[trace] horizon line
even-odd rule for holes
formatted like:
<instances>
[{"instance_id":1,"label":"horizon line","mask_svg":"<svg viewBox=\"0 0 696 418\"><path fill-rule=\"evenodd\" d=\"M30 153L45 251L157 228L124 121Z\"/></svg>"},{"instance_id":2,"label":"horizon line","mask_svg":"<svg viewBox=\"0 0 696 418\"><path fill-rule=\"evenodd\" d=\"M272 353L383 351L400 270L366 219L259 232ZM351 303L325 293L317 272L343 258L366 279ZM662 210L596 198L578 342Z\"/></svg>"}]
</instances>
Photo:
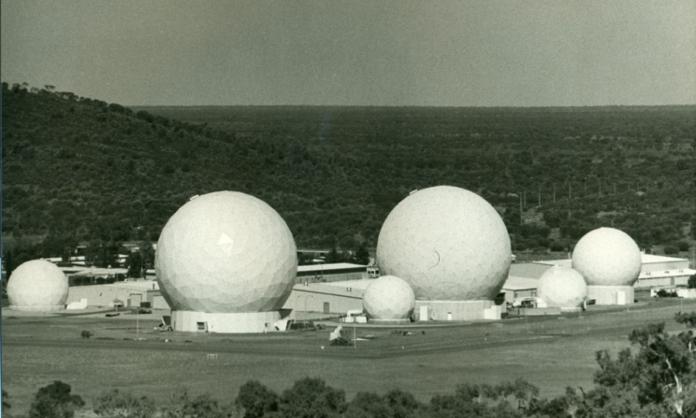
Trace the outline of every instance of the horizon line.
<instances>
[{"instance_id":1,"label":"horizon line","mask_svg":"<svg viewBox=\"0 0 696 418\"><path fill-rule=\"evenodd\" d=\"M696 106L696 102L692 103L656 104L610 104L576 105L409 105L391 105L335 104L144 104L134 105L132 104L122 105L130 108L147 107L331 107L354 108L433 108L456 109L466 108L469 109L556 109L560 108L564 109L579 108L623 108L631 107L635 108L664 107L691 107Z\"/></svg>"}]
</instances>

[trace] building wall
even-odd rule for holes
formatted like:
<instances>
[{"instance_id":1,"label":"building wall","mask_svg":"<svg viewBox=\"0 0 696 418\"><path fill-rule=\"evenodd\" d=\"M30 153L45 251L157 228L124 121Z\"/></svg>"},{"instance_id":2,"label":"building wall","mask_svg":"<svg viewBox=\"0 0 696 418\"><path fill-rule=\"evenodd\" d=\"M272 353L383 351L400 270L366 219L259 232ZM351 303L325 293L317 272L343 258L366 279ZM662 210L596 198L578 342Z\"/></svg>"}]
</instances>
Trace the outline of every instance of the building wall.
<instances>
[{"instance_id":1,"label":"building wall","mask_svg":"<svg viewBox=\"0 0 696 418\"><path fill-rule=\"evenodd\" d=\"M259 333L272 332L278 330L284 331L286 324L278 324L281 320L280 313L276 311L270 312L248 313L210 313L191 311L173 311L171 316L172 326L175 331L194 332L227 333Z\"/></svg>"},{"instance_id":2,"label":"building wall","mask_svg":"<svg viewBox=\"0 0 696 418\"><path fill-rule=\"evenodd\" d=\"M419 321L429 320L442 321L458 321L481 320L486 319L486 310L494 306L493 302L485 300L475 301L444 301L416 300L414 312L414 317ZM428 313L428 318L422 318L421 313L425 312L426 308Z\"/></svg>"},{"instance_id":3,"label":"building wall","mask_svg":"<svg viewBox=\"0 0 696 418\"><path fill-rule=\"evenodd\" d=\"M296 282L300 284L306 282L312 283L325 281L325 282L349 280L358 280L367 278L367 274L364 269L360 271L344 272L330 273L332 272L316 273L297 275Z\"/></svg>"},{"instance_id":4,"label":"building wall","mask_svg":"<svg viewBox=\"0 0 696 418\"><path fill-rule=\"evenodd\" d=\"M89 306L112 306L114 298L122 301L126 304L130 295L133 293L145 294L145 291L138 292L131 289L105 285L89 285L87 286L80 286L70 287L68 293L68 298L67 303L75 302L79 302L81 298L86 298Z\"/></svg>"},{"instance_id":5,"label":"building wall","mask_svg":"<svg viewBox=\"0 0 696 418\"><path fill-rule=\"evenodd\" d=\"M528 297L537 297L537 289L533 289L529 289L509 290L504 289L505 295L505 302L510 303L514 302L517 299Z\"/></svg>"},{"instance_id":6,"label":"building wall","mask_svg":"<svg viewBox=\"0 0 696 418\"><path fill-rule=\"evenodd\" d=\"M642 272L663 272L669 270L674 270L685 269L689 268L689 259L677 259L677 260L642 264Z\"/></svg>"},{"instance_id":7,"label":"building wall","mask_svg":"<svg viewBox=\"0 0 696 418\"><path fill-rule=\"evenodd\" d=\"M615 305L634 304L634 290L633 286L610 286L590 285L588 288L588 292L587 299L595 299L597 305Z\"/></svg>"},{"instance_id":8,"label":"building wall","mask_svg":"<svg viewBox=\"0 0 696 418\"><path fill-rule=\"evenodd\" d=\"M316 285L305 287L299 285L294 288L285 304L283 308L295 311L328 313L333 314L345 314L348 310L363 309L362 302L362 291L356 290L352 293L343 291L339 293L339 289L335 287L327 289L315 289Z\"/></svg>"},{"instance_id":9,"label":"building wall","mask_svg":"<svg viewBox=\"0 0 696 418\"><path fill-rule=\"evenodd\" d=\"M687 286L689 277L689 275L677 275L673 276L667 277L643 278L638 280L635 285L635 288L640 289L656 287L675 286Z\"/></svg>"},{"instance_id":10,"label":"building wall","mask_svg":"<svg viewBox=\"0 0 696 418\"><path fill-rule=\"evenodd\" d=\"M114 299L119 299L127 306L130 298L133 304L138 297L142 301L149 300L147 296L152 290L148 289L149 283L146 283L139 286L134 286L122 283L123 284L96 285L74 286L68 288L68 297L66 303L79 302L82 298L86 298L89 306L112 306ZM154 292L159 293L159 291Z\"/></svg>"},{"instance_id":11,"label":"building wall","mask_svg":"<svg viewBox=\"0 0 696 418\"><path fill-rule=\"evenodd\" d=\"M148 299L151 303L152 309L170 309L170 308L164 297L160 294L157 294L153 292L148 292Z\"/></svg>"}]
</instances>

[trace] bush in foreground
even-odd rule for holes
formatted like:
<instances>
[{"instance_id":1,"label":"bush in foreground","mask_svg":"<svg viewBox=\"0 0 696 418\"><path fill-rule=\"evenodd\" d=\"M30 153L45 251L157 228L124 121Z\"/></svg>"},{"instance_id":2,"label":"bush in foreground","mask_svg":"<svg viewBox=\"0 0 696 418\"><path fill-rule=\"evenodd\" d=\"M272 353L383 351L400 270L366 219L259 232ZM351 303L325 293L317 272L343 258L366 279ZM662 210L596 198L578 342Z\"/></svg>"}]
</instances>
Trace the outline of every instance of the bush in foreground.
<instances>
[{"instance_id":1,"label":"bush in foreground","mask_svg":"<svg viewBox=\"0 0 696 418\"><path fill-rule=\"evenodd\" d=\"M153 401L144 396L138 398L127 392L122 392L116 389L101 394L95 401L94 412L101 417L118 418L149 418L155 413L156 407Z\"/></svg>"},{"instance_id":2,"label":"bush in foreground","mask_svg":"<svg viewBox=\"0 0 696 418\"><path fill-rule=\"evenodd\" d=\"M40 388L36 395L34 400L31 405L29 413L29 418L72 418L77 408L84 406L84 402L80 396L71 394L71 386L61 381L55 381L47 386Z\"/></svg>"}]
</instances>

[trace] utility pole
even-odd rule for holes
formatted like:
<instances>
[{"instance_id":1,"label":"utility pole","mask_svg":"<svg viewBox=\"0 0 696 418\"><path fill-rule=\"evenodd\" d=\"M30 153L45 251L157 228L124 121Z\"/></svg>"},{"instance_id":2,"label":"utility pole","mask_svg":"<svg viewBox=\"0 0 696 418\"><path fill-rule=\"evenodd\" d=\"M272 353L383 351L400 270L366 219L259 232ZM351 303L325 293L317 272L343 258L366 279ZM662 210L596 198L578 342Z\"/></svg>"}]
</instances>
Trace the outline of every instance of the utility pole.
<instances>
[{"instance_id":1,"label":"utility pole","mask_svg":"<svg viewBox=\"0 0 696 418\"><path fill-rule=\"evenodd\" d=\"M527 191L523 191L523 202L524 208L526 211L527 207L526 192Z\"/></svg>"},{"instance_id":2,"label":"utility pole","mask_svg":"<svg viewBox=\"0 0 696 418\"><path fill-rule=\"evenodd\" d=\"M353 342L354 350L356 350L357 346L356 329L355 324L353 327Z\"/></svg>"}]
</instances>

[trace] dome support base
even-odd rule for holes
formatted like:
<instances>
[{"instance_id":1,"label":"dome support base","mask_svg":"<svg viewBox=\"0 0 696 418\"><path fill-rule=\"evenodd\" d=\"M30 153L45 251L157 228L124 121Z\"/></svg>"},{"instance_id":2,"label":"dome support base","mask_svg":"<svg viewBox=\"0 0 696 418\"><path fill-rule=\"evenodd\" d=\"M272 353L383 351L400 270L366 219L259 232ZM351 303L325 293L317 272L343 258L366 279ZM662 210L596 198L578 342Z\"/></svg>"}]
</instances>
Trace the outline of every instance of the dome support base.
<instances>
[{"instance_id":1,"label":"dome support base","mask_svg":"<svg viewBox=\"0 0 696 418\"><path fill-rule=\"evenodd\" d=\"M590 285L586 288L588 289L587 299L594 299L596 305L626 305L634 303L634 290L633 286L617 286L595 285Z\"/></svg>"},{"instance_id":2,"label":"dome support base","mask_svg":"<svg viewBox=\"0 0 696 418\"><path fill-rule=\"evenodd\" d=\"M192 311L172 311L171 321L174 331L195 332L222 333L261 333L285 331L288 325L288 317L281 317L281 312L277 311L244 313L212 313Z\"/></svg>"},{"instance_id":3,"label":"dome support base","mask_svg":"<svg viewBox=\"0 0 696 418\"><path fill-rule=\"evenodd\" d=\"M496 320L501 318L501 307L496 305L490 300L455 301L439 300L416 300L416 306L414 310L414 315L417 321L427 321L431 320L438 321L462 321L485 320Z\"/></svg>"}]
</instances>

